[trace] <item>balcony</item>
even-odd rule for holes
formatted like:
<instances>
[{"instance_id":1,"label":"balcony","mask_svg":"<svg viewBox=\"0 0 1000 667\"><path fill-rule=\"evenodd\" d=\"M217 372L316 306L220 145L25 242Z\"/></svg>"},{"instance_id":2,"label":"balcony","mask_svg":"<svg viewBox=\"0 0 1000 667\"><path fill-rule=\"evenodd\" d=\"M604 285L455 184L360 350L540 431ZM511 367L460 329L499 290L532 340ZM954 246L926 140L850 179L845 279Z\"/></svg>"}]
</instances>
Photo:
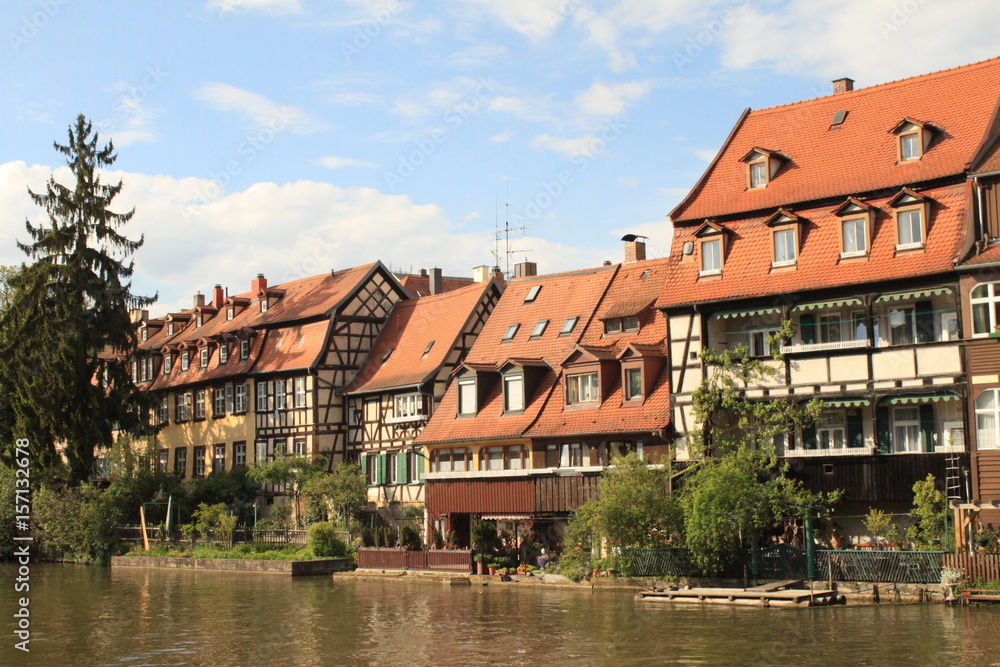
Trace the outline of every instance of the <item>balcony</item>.
<instances>
[{"instance_id":1,"label":"balcony","mask_svg":"<svg viewBox=\"0 0 1000 667\"><path fill-rule=\"evenodd\" d=\"M837 350L853 349L864 348L868 347L868 339L858 339L820 343L800 344L785 345L781 347L781 354L790 354L811 352Z\"/></svg>"}]
</instances>

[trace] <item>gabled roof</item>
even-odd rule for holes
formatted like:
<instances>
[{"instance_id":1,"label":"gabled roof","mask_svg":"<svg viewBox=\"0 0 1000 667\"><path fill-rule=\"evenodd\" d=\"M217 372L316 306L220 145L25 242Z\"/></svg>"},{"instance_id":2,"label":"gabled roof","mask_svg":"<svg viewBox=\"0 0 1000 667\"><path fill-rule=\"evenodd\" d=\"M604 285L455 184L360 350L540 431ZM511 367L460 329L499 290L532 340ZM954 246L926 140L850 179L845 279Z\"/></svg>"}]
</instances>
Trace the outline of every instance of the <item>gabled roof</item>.
<instances>
[{"instance_id":1,"label":"gabled roof","mask_svg":"<svg viewBox=\"0 0 1000 667\"><path fill-rule=\"evenodd\" d=\"M963 174L993 130L994 114L1000 94L1000 57L978 63L829 96L744 113L715 160L689 194L670 214L675 223L731 215L918 183ZM897 137L887 131L906 117L922 119L940 129L934 143L920 159L897 165ZM741 161L754 147L765 146L794 157L766 188L746 189L746 165ZM833 116L840 110L849 111L843 124L830 128Z\"/></svg>"},{"instance_id":2,"label":"gabled roof","mask_svg":"<svg viewBox=\"0 0 1000 667\"><path fill-rule=\"evenodd\" d=\"M381 333L354 381L345 389L343 393L361 393L420 385L435 375L461 335L470 329L470 322L476 308L490 292L499 290L494 279L487 282L469 285L437 295L403 301L396 304ZM433 345L424 358L424 352L432 341ZM391 351L383 364L386 353Z\"/></svg>"}]
</instances>

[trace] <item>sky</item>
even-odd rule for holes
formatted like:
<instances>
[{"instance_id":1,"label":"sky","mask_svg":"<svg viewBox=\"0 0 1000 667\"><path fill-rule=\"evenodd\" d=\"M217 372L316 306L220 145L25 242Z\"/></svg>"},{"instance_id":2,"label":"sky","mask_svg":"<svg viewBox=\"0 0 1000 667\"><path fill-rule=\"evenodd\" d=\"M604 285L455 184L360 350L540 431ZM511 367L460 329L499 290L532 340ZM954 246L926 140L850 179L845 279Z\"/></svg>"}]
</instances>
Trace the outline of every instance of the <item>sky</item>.
<instances>
[{"instance_id":1,"label":"sky","mask_svg":"<svg viewBox=\"0 0 1000 667\"><path fill-rule=\"evenodd\" d=\"M0 121L0 265L24 261L14 242L27 240L24 222L46 219L27 193L42 190L49 176L68 184L68 169L53 147L80 112L92 120L100 137L113 140L119 157L105 182L125 182L115 210L137 209L124 233L146 241L135 257L134 292L159 295L154 314L190 306L192 294L222 283L232 293L244 292L259 272L275 283L379 260L397 271L441 267L446 275L470 276L473 266L535 261L541 274L621 261L623 233L648 235L648 257L666 256L672 232L667 215L697 181L745 108L762 108L830 94L832 79L851 76L858 88L996 57L1000 4L969 0L456 0L420 3L404 0L176 0L168 2L49 0L7 0L0 11ZM512 228L497 245L495 229Z\"/></svg>"}]
</instances>

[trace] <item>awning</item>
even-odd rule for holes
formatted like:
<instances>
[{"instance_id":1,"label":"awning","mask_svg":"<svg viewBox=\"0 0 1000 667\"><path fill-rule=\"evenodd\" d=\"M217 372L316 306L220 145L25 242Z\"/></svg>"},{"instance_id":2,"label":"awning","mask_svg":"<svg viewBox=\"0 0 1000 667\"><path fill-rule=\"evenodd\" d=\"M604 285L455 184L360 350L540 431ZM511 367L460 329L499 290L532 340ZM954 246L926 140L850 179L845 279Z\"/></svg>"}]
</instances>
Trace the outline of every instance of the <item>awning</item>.
<instances>
[{"instance_id":1,"label":"awning","mask_svg":"<svg viewBox=\"0 0 1000 667\"><path fill-rule=\"evenodd\" d=\"M951 288L947 287L942 287L938 288L900 292L881 295L874 302L879 303L889 301L895 301L941 295L952 294Z\"/></svg>"},{"instance_id":2,"label":"awning","mask_svg":"<svg viewBox=\"0 0 1000 667\"><path fill-rule=\"evenodd\" d=\"M799 304L792 308L793 312L805 310L809 310L831 308L837 308L847 306L862 306L862 301L857 298L848 298L815 303Z\"/></svg>"},{"instance_id":3,"label":"awning","mask_svg":"<svg viewBox=\"0 0 1000 667\"><path fill-rule=\"evenodd\" d=\"M861 407L870 405L870 401L866 399L844 399L840 400L832 400L823 402L826 407Z\"/></svg>"},{"instance_id":4,"label":"awning","mask_svg":"<svg viewBox=\"0 0 1000 667\"><path fill-rule=\"evenodd\" d=\"M516 521L530 520L534 518L529 514L483 514L481 517L482 520L493 520Z\"/></svg>"},{"instance_id":5,"label":"awning","mask_svg":"<svg viewBox=\"0 0 1000 667\"><path fill-rule=\"evenodd\" d=\"M733 311L718 313L714 313L712 316L713 319L718 318L729 319L727 318L748 317L759 315L773 314L779 312L779 308L773 307L768 308L761 308L737 311Z\"/></svg>"},{"instance_id":6,"label":"awning","mask_svg":"<svg viewBox=\"0 0 1000 667\"><path fill-rule=\"evenodd\" d=\"M889 399L889 403L893 405L912 404L916 404L932 402L959 400L958 396L951 393L945 394L914 395L900 396L894 396Z\"/></svg>"}]
</instances>

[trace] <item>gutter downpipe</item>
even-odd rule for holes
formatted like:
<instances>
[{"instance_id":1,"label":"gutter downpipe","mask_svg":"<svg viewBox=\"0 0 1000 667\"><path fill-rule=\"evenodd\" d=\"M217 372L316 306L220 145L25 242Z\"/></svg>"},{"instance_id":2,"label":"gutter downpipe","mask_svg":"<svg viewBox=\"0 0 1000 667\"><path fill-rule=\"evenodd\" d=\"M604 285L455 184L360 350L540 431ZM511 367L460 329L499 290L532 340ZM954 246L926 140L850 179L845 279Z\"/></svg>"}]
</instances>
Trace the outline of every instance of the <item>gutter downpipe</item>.
<instances>
[{"instance_id":1,"label":"gutter downpipe","mask_svg":"<svg viewBox=\"0 0 1000 667\"><path fill-rule=\"evenodd\" d=\"M977 206L976 219L979 236L978 241L985 241L985 230L983 224L983 201L982 188L979 179L981 177L977 176L973 176L973 182L976 189L977 199Z\"/></svg>"}]
</instances>

